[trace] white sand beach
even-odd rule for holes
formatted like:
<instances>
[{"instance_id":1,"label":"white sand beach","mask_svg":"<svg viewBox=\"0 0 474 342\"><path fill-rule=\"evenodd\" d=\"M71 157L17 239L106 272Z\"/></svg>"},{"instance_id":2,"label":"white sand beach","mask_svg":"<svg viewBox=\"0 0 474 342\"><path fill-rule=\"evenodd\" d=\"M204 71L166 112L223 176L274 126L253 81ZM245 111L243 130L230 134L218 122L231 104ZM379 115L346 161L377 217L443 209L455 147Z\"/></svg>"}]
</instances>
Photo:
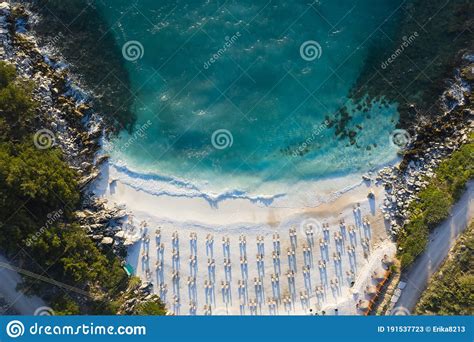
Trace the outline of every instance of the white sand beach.
<instances>
[{"instance_id":1,"label":"white sand beach","mask_svg":"<svg viewBox=\"0 0 474 342\"><path fill-rule=\"evenodd\" d=\"M304 184L293 188L301 192L300 206L289 206L289 198L281 198L268 205L243 199L227 199L212 207L204 198L157 196L122 183L116 170L105 164L102 176L96 183L95 193L108 200L109 205L123 205L130 214L125 230L129 239L136 242L129 248L128 262L142 279L151 281L171 313L182 315L297 314L363 314L355 307L359 301L367 299L363 289L378 282L370 278L373 273L383 274L384 270L381 258L395 255L395 244L388 238L383 218L379 208L383 200L384 189L361 181L361 175L354 175ZM367 197L370 188L375 194L374 200ZM293 192L291 201L295 203L297 192Z\"/></svg>"}]
</instances>

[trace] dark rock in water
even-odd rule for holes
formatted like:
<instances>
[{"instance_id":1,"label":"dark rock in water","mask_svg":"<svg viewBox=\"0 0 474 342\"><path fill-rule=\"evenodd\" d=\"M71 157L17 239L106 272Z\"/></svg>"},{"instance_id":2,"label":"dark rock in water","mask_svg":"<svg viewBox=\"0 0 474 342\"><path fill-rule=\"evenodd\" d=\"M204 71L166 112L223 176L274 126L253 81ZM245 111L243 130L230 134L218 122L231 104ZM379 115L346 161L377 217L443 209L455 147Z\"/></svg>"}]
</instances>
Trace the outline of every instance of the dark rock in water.
<instances>
[{"instance_id":1,"label":"dark rock in water","mask_svg":"<svg viewBox=\"0 0 474 342\"><path fill-rule=\"evenodd\" d=\"M470 0L463 0L447 2L443 0L431 0L428 5L423 1L409 1L401 5L400 11L392 19L396 21L397 35L391 44L386 44L385 37L372 36L374 47L367 58L363 69L356 83L349 93L354 102L364 101L370 109L372 101L381 100L381 104L385 107L389 104L399 103L398 110L400 114L399 128L411 129L421 117L435 118L443 115L444 111L440 98L446 87L445 81L456 67L460 66L463 56L469 56L465 49L472 49L472 43L474 39L474 31L466 28L466 23L473 24L467 19L466 13L474 13L474 3ZM385 68L380 66L396 51L401 49L401 43L410 45L403 47L402 53ZM461 68L460 73L465 80L472 81L473 75L472 68L467 65ZM447 94L451 106L457 102L458 98L457 94ZM336 119L347 122L342 115L343 111L339 110L336 115ZM422 32L420 32L419 22L427 23ZM374 77L374 69L378 69L379 77ZM465 57L466 62L470 64L474 62ZM437 57L433 64L433 56ZM436 20L431 19L436 16ZM370 115L365 118L370 119Z\"/></svg>"},{"instance_id":2,"label":"dark rock in water","mask_svg":"<svg viewBox=\"0 0 474 342\"><path fill-rule=\"evenodd\" d=\"M117 131L123 128L130 130L135 122L135 117L131 109L132 97L129 91L129 77L125 67L121 52L121 47L117 45L109 25L100 15L93 5L91 7L88 0L81 0L69 1L66 7L62 1L50 0L25 0L33 9L41 15L41 20L36 23L33 28L37 35L41 44L46 45L52 41L68 62L70 70L75 74L81 75L81 82L86 88L93 89L95 93L94 102L94 108L103 114L109 128ZM67 27L62 23L68 23ZM108 117L108 113L114 114Z\"/></svg>"},{"instance_id":3,"label":"dark rock in water","mask_svg":"<svg viewBox=\"0 0 474 342\"><path fill-rule=\"evenodd\" d=\"M417 113L417 112L416 108L414 104L410 104L408 110L411 115L415 116Z\"/></svg>"},{"instance_id":4,"label":"dark rock in water","mask_svg":"<svg viewBox=\"0 0 474 342\"><path fill-rule=\"evenodd\" d=\"M99 175L98 171L93 173L83 178L78 182L79 187L82 188L83 188L89 184L96 179Z\"/></svg>"},{"instance_id":5,"label":"dark rock in water","mask_svg":"<svg viewBox=\"0 0 474 342\"><path fill-rule=\"evenodd\" d=\"M461 69L461 76L462 78L472 82L473 80L474 82L474 63L469 65L468 65Z\"/></svg>"},{"instance_id":6,"label":"dark rock in water","mask_svg":"<svg viewBox=\"0 0 474 342\"><path fill-rule=\"evenodd\" d=\"M99 156L96 161L96 163L95 163L97 168L99 168L102 164L107 162L110 158L110 156L106 154Z\"/></svg>"}]
</instances>

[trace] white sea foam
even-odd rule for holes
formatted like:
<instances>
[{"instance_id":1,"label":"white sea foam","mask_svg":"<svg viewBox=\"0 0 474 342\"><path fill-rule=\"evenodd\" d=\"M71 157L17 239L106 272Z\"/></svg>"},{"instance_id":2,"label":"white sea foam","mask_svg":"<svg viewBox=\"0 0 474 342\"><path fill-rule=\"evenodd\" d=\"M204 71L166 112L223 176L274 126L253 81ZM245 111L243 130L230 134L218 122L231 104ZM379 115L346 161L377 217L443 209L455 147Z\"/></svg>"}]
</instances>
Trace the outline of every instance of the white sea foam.
<instances>
[{"instance_id":1,"label":"white sea foam","mask_svg":"<svg viewBox=\"0 0 474 342\"><path fill-rule=\"evenodd\" d=\"M326 203L331 203L362 184L361 174L357 173L339 177L329 177L316 181L302 181L291 183L282 181L265 183L258 187L253 188L252 191L243 190L244 185L240 188L222 188L217 191L210 186L209 182L181 179L177 177L154 173L138 171L127 165L122 161L116 161L112 159L108 169L110 185L110 191L114 191L117 181L137 191L143 192L156 197L166 197L186 199L201 199L207 202L210 207L217 208L224 202L234 200L243 200L256 207L284 208L313 208Z\"/></svg>"},{"instance_id":2,"label":"white sea foam","mask_svg":"<svg viewBox=\"0 0 474 342\"><path fill-rule=\"evenodd\" d=\"M188 198L201 198L205 200L213 207L218 207L219 203L231 199L243 199L258 205L270 206L276 199L284 197L285 193L279 193L271 195L253 195L243 190L236 189L228 190L224 190L219 193L213 193L189 181L170 176L150 173L142 173L132 170L121 163L111 163L110 165L113 172L113 179L118 180L123 183L138 191L142 191L155 196L183 197Z\"/></svg>"}]
</instances>

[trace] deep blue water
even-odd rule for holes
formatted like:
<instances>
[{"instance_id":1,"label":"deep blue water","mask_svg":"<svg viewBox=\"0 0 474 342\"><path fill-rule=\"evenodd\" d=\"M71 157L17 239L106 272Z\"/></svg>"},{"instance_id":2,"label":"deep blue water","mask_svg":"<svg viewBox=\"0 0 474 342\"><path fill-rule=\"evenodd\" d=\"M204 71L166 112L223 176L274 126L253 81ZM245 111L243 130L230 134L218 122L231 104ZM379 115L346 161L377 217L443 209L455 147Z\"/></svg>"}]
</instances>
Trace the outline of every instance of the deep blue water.
<instances>
[{"instance_id":1,"label":"deep blue water","mask_svg":"<svg viewBox=\"0 0 474 342\"><path fill-rule=\"evenodd\" d=\"M369 168L393 158L396 151L390 147L389 137L399 117L394 103L384 106L376 104L366 113L356 109L348 125L357 131L357 145L350 145L348 139L337 139L333 128L326 127L325 116L331 117L343 105L352 106L347 94L366 64L374 35L384 35L388 41L396 28L390 15L399 5L399 1L388 0L368 1L277 1L260 0L245 1L177 1L141 0L134 3L124 0L97 0L97 8L109 23L119 45L124 46L125 64L131 79L131 94L135 97L134 108L138 118L135 133L131 135L124 132L112 142L112 160L119 160L135 171L160 174L198 182L208 181L215 185L250 190L252 186L266 180L289 180L312 179ZM309 41L316 47L317 59L301 53L301 45ZM213 133L217 142L232 145L221 149L213 146ZM219 132L224 132L228 140L219 140Z\"/></svg>"}]
</instances>

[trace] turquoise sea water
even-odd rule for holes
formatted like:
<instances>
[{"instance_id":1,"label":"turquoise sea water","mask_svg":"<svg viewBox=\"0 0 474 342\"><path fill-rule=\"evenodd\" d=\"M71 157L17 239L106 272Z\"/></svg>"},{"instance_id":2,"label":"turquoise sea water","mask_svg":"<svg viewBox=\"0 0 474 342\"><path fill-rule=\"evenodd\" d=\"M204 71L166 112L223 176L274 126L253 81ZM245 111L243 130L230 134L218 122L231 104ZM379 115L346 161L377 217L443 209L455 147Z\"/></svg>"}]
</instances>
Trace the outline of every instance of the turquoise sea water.
<instances>
[{"instance_id":1,"label":"turquoise sea water","mask_svg":"<svg viewBox=\"0 0 474 342\"><path fill-rule=\"evenodd\" d=\"M130 176L153 174L187 180L181 184L209 182L215 188L251 190L261 182L272 180L288 182L326 177L335 174L364 170L393 158L396 151L390 146L389 137L398 119L395 103L384 105L377 103L367 112L358 109L347 97L365 64L372 48L372 37L381 35L389 40L397 26L392 14L400 2L391 0L365 1L287 1L249 0L239 1L141 0L134 3L124 0L97 0L97 8L109 23L119 45L124 46L125 64L131 79L131 92L135 98L134 109L138 118L135 133L123 133L111 143L113 160L120 161L120 170ZM344 104L354 109L348 126L357 132L357 144L351 145L348 139L338 139L325 122ZM302 53L301 45L309 41L316 48L317 58Z\"/></svg>"}]
</instances>

